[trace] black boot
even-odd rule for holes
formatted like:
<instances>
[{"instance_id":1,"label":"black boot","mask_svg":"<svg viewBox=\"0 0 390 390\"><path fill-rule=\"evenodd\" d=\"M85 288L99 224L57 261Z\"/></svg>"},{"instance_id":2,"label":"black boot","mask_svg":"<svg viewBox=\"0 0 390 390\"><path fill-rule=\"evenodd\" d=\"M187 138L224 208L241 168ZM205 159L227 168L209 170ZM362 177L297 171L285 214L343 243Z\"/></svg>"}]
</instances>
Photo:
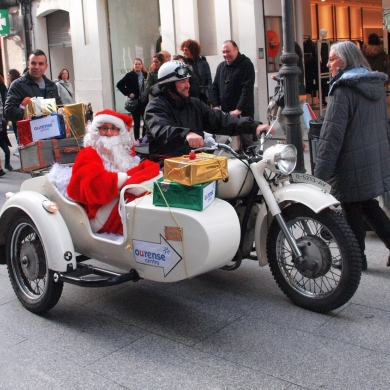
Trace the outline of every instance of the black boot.
<instances>
[{"instance_id":1,"label":"black boot","mask_svg":"<svg viewBox=\"0 0 390 390\"><path fill-rule=\"evenodd\" d=\"M6 174L3 169L0 168L0 177L5 175Z\"/></svg>"},{"instance_id":2,"label":"black boot","mask_svg":"<svg viewBox=\"0 0 390 390\"><path fill-rule=\"evenodd\" d=\"M5 163L5 167L7 170L12 171L13 169L14 168L10 165L9 161L8 163Z\"/></svg>"}]
</instances>

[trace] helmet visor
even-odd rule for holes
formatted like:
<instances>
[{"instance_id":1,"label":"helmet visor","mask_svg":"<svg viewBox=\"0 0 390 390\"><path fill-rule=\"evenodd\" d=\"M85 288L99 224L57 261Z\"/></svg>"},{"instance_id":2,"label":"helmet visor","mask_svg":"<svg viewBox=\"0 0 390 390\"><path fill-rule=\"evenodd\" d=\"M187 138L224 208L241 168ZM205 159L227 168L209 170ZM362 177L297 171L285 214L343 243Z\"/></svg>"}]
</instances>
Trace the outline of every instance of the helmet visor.
<instances>
[{"instance_id":1,"label":"helmet visor","mask_svg":"<svg viewBox=\"0 0 390 390\"><path fill-rule=\"evenodd\" d=\"M186 65L181 65L174 70L174 72L172 72L159 79L158 82L161 82L168 79L172 77L173 77L177 78L171 81L179 80L191 77L190 71Z\"/></svg>"}]
</instances>

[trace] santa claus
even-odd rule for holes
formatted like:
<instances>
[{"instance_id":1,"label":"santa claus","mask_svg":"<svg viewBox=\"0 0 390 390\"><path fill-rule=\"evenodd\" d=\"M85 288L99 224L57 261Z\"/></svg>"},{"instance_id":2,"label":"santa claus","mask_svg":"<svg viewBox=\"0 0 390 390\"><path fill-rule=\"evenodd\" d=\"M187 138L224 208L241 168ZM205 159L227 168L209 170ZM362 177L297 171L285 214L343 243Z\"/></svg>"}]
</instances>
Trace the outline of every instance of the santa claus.
<instances>
[{"instance_id":1,"label":"santa claus","mask_svg":"<svg viewBox=\"0 0 390 390\"><path fill-rule=\"evenodd\" d=\"M161 176L159 164L146 160L140 163L133 146L134 141L130 132L132 121L131 117L107 109L96 113L95 117L88 127L84 140L84 148L80 151L72 168L72 174L67 189L68 196L83 205L89 217L93 232L123 234L123 228L118 208L119 194L121 189L128 184L141 184L151 189L153 182ZM126 191L125 197L128 202L144 194L146 190L139 188L131 188Z\"/></svg>"}]
</instances>

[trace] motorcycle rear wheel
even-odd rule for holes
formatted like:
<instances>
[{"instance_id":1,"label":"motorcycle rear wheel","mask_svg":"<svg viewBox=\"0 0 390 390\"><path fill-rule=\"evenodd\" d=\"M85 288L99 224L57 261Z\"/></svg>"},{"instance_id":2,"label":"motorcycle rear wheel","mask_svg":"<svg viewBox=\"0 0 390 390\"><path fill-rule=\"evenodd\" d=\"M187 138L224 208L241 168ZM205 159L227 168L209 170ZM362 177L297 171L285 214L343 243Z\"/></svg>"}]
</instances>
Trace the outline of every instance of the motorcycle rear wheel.
<instances>
[{"instance_id":1,"label":"motorcycle rear wheel","mask_svg":"<svg viewBox=\"0 0 390 390\"><path fill-rule=\"evenodd\" d=\"M301 204L294 204L284 209L282 213L288 228L296 240L303 254L311 261L315 261L317 265L314 270L308 270L296 264L293 260L292 251L283 232L280 228L276 220L272 221L267 239L267 254L270 268L274 278L281 289L290 300L300 307L316 312L324 313L338 308L345 304L354 294L359 286L362 268L362 257L357 241L348 224L340 214L330 209L326 209L317 214L307 207Z\"/></svg>"},{"instance_id":2,"label":"motorcycle rear wheel","mask_svg":"<svg viewBox=\"0 0 390 390\"><path fill-rule=\"evenodd\" d=\"M19 300L26 309L34 313L42 313L51 309L57 304L61 296L63 288L63 282L54 282L53 273L48 267L43 241L34 223L29 216L20 211L13 219L9 225L7 234L6 255L9 277L15 293Z\"/></svg>"}]
</instances>

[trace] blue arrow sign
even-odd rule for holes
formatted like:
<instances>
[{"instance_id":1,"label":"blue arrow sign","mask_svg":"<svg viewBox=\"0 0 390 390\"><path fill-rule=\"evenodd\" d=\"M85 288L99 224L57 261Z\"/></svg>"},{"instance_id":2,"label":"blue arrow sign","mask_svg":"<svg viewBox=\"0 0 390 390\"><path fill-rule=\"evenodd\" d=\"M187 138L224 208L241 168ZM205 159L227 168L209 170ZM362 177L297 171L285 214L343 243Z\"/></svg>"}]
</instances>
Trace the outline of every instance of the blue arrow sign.
<instances>
[{"instance_id":1,"label":"blue arrow sign","mask_svg":"<svg viewBox=\"0 0 390 390\"><path fill-rule=\"evenodd\" d=\"M134 252L136 262L151 266L163 268L165 278L172 270L182 259L182 258L170 245L165 239L164 237L160 235L160 243L156 243L137 240L133 240Z\"/></svg>"}]
</instances>

